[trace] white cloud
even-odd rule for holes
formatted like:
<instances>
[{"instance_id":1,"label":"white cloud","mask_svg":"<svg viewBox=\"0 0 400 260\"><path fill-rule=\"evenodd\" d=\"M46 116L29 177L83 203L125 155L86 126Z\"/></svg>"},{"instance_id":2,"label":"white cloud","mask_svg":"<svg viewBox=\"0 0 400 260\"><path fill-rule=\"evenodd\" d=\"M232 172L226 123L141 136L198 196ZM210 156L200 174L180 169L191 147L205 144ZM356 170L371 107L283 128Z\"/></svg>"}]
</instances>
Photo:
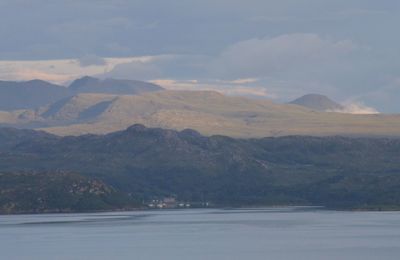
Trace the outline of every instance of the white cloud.
<instances>
[{"instance_id":1,"label":"white cloud","mask_svg":"<svg viewBox=\"0 0 400 260\"><path fill-rule=\"evenodd\" d=\"M151 56L144 56L142 57L110 58L102 58L103 62L100 64L82 67L79 61L75 59L44 60L27 61L23 60L6 60L0 61L0 80L22 80L41 79L61 84L65 82L85 75L94 76L106 73L113 69L119 64L136 62L137 63L149 63L155 58Z\"/></svg>"},{"instance_id":2,"label":"white cloud","mask_svg":"<svg viewBox=\"0 0 400 260\"><path fill-rule=\"evenodd\" d=\"M263 98L275 98L275 96L271 93L264 87L260 86L246 86L235 84L231 84L225 83L221 84L221 82L217 80L213 81L185 80L161 79L158 79L150 81L167 89L174 90L204 90L215 91L219 92L223 94L234 96L247 96Z\"/></svg>"},{"instance_id":3,"label":"white cloud","mask_svg":"<svg viewBox=\"0 0 400 260\"><path fill-rule=\"evenodd\" d=\"M351 103L345 104L343 109L333 110L328 112L348 113L349 114L379 114L380 112L374 108L372 107L367 106L360 102L354 102L356 103Z\"/></svg>"},{"instance_id":4,"label":"white cloud","mask_svg":"<svg viewBox=\"0 0 400 260\"><path fill-rule=\"evenodd\" d=\"M400 80L395 78L390 80L388 84L378 87L371 91L367 91L353 98L357 100L362 100L375 107L381 107L380 111L384 113L388 113L399 112L398 106L399 102L400 86Z\"/></svg>"},{"instance_id":5,"label":"white cloud","mask_svg":"<svg viewBox=\"0 0 400 260\"><path fill-rule=\"evenodd\" d=\"M259 81L259 79L257 78L239 78L241 79L229 80L217 80L220 82L226 84L249 84L254 83Z\"/></svg>"}]
</instances>

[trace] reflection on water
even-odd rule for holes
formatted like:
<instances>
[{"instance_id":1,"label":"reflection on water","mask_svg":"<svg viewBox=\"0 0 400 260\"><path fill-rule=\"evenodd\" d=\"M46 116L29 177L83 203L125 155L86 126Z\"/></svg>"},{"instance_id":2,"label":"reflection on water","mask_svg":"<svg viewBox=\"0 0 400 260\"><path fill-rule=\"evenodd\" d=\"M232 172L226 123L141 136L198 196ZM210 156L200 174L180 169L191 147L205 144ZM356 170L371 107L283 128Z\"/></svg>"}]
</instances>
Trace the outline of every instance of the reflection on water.
<instances>
[{"instance_id":1,"label":"reflection on water","mask_svg":"<svg viewBox=\"0 0 400 260\"><path fill-rule=\"evenodd\" d=\"M288 208L184 210L123 212L87 214L59 214L0 216L0 259L141 259L354 259L397 259L400 254L400 212L339 212L303 207Z\"/></svg>"}]
</instances>

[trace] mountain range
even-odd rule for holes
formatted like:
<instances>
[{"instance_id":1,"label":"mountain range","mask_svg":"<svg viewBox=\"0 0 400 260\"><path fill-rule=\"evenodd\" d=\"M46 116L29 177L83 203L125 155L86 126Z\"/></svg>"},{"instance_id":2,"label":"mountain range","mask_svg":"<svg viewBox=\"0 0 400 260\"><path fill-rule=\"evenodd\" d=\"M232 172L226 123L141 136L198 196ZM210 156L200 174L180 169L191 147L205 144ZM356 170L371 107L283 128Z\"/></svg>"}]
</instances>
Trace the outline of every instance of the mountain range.
<instances>
[{"instance_id":1,"label":"mountain range","mask_svg":"<svg viewBox=\"0 0 400 260\"><path fill-rule=\"evenodd\" d=\"M400 203L400 162L399 157L400 139L383 138L310 137L304 136L252 139L236 139L224 136L206 137L193 130L176 131L157 128L147 128L142 125L133 125L125 130L103 135L90 135L61 137L39 131L8 128L0 128L0 213L37 212L63 212L144 207L143 202L158 198L174 196L181 201L197 202L206 201L216 206L295 205L314 205L345 209L395 209Z\"/></svg>"},{"instance_id":2,"label":"mountain range","mask_svg":"<svg viewBox=\"0 0 400 260\"><path fill-rule=\"evenodd\" d=\"M0 111L0 126L40 129L58 135L78 135L90 133L103 134L124 129L130 125L138 123L150 127L158 127L170 129L181 130L188 128L194 129L205 135L224 135L243 138L294 135L312 135L321 136L334 135L357 136L400 136L400 115L373 114L369 115L358 115L330 112L326 112L342 106L326 97L314 94L305 96L288 104L280 104L264 99L254 99L243 97L226 96L220 93L212 91L200 91L166 90L159 86L147 82L110 79L102 80L89 77L85 77L75 81L67 87L45 84L51 88L66 91L45 100L35 101L35 104L43 103L34 109L23 105L14 105L15 110ZM5 88L14 90L6 93L1 99L6 100L15 100L19 91L27 93L19 88L12 89L12 84ZM21 89L36 89L40 92L36 84ZM32 82L14 84L32 84Z\"/></svg>"}]
</instances>

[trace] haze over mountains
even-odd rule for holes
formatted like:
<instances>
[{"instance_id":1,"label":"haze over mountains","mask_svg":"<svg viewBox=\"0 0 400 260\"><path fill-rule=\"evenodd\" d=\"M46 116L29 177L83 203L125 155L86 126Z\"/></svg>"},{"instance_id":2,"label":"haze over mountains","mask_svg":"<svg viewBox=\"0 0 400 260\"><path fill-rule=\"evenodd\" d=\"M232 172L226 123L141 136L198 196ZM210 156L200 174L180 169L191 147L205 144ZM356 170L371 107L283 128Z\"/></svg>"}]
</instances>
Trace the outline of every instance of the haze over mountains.
<instances>
[{"instance_id":1,"label":"haze over mountains","mask_svg":"<svg viewBox=\"0 0 400 260\"><path fill-rule=\"evenodd\" d=\"M109 79L101 80L89 76L74 81L68 88L39 81L13 83L0 85L0 91L4 94L0 98L4 103L0 117L0 125L40 129L59 135L77 135L89 133L103 134L123 129L137 122L149 127L157 127L180 130L188 128L195 129L205 135L221 134L236 137L258 137L292 135L311 135L400 136L400 115L360 115L326 112L340 110L343 106L321 95L307 95L288 104L279 104L264 100L228 96L212 91L182 91L166 90L154 84L138 81ZM44 96L32 95L32 102L24 102L30 92L40 93ZM44 88L52 90L46 92Z\"/></svg>"}]
</instances>

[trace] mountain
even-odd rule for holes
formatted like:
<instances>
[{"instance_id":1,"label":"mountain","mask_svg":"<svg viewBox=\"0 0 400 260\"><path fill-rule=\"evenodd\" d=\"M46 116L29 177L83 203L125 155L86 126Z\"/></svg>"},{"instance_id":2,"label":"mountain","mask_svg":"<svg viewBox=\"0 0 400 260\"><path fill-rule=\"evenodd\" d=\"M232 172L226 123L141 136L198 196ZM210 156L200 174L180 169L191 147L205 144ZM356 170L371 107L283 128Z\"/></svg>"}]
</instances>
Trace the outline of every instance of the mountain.
<instances>
[{"instance_id":1,"label":"mountain","mask_svg":"<svg viewBox=\"0 0 400 260\"><path fill-rule=\"evenodd\" d=\"M109 79L101 80L90 77L84 77L74 81L68 88L66 87L39 80L34 80L22 82L4 81L0 81L0 111L9 111L27 109L33 110L72 96L82 93L103 93L119 95L124 94L134 95L142 93L163 90L160 86L150 83L132 80L125 80Z\"/></svg>"},{"instance_id":2,"label":"mountain","mask_svg":"<svg viewBox=\"0 0 400 260\"><path fill-rule=\"evenodd\" d=\"M77 135L89 133L102 134L124 129L130 125L137 123L150 127L157 127L180 130L188 128L194 129L205 135L213 135L217 134L235 137L259 137L293 135L352 135L363 136L367 135L382 136L400 136L400 115L353 115L349 114L320 112L292 104L279 104L266 100L259 100L242 97L225 96L217 92L209 91L180 91L164 90L133 95L79 94L61 104L53 105L41 114L49 126L42 129L51 133L62 135Z\"/></svg>"},{"instance_id":3,"label":"mountain","mask_svg":"<svg viewBox=\"0 0 400 260\"><path fill-rule=\"evenodd\" d=\"M326 96L318 94L307 94L289 103L292 104L299 105L305 107L318 111L340 111L344 109L344 107L340 104L330 99Z\"/></svg>"},{"instance_id":4,"label":"mountain","mask_svg":"<svg viewBox=\"0 0 400 260\"><path fill-rule=\"evenodd\" d=\"M134 95L142 93L162 90L163 88L155 84L150 83L141 81L133 80L106 79L102 80L92 77L86 76L72 82L68 88L71 91L76 94L81 93L103 93L119 95Z\"/></svg>"},{"instance_id":5,"label":"mountain","mask_svg":"<svg viewBox=\"0 0 400 260\"><path fill-rule=\"evenodd\" d=\"M149 127L158 127L179 130L189 128L194 129L205 135L224 135L243 138L294 135L312 135L321 136L334 135L357 136L400 136L400 115L387 115L383 114L369 115L356 115L341 113L329 113L293 104L278 104L267 100L228 96L212 91L180 91L166 90L148 83L120 80L99 80L88 76L74 81L69 88L57 87L70 91L65 96L53 102L34 109L21 109L9 111L0 111L0 126L41 129L58 135L104 134L124 129L133 124L139 123ZM120 95L122 90L130 95ZM327 107L334 108L325 104L330 102L321 102ZM91 91L95 93L79 93ZM326 100L317 97L316 100Z\"/></svg>"},{"instance_id":6,"label":"mountain","mask_svg":"<svg viewBox=\"0 0 400 260\"><path fill-rule=\"evenodd\" d=\"M48 192L53 182L61 182L53 187L51 197L57 198L64 191L62 184L65 177L65 187L74 187L66 176L70 173L76 174L72 178L82 179L84 184L93 181L99 183L100 191L112 190L119 194L118 204L110 202L106 203L112 208L121 207L116 205L129 205L134 201L144 202L156 198L174 196L183 201L197 202L206 201L218 206L285 205L320 205L340 209L357 208L381 209L397 208L400 204L400 163L398 159L400 148L400 139L380 138L310 137L300 136L254 139L237 139L221 136L206 137L193 130L174 131L155 128L147 128L142 125L134 125L125 130L104 135L92 135L60 137L45 133L28 130L0 129L0 181L0 193L8 195L0 198L0 209L13 202L20 205L35 198L49 198ZM74 207L76 211L100 209L105 207L90 203L84 207ZM20 195L22 191L20 187L36 187L40 183L39 188L34 190L29 197ZM29 208L24 207L25 211L38 212L36 207ZM36 178L32 173L44 173L43 177ZM64 173L61 177L51 174ZM67 199L66 205L74 204ZM58 208L53 205L48 210ZM19 174L30 174L25 177ZM40 205L51 205L47 202Z\"/></svg>"},{"instance_id":7,"label":"mountain","mask_svg":"<svg viewBox=\"0 0 400 260\"><path fill-rule=\"evenodd\" d=\"M39 107L56 101L69 95L70 95L69 91L67 88L40 80L30 80L32 81L20 82L4 81L0 81L0 110L11 111L9 110L26 109L30 109Z\"/></svg>"}]
</instances>

